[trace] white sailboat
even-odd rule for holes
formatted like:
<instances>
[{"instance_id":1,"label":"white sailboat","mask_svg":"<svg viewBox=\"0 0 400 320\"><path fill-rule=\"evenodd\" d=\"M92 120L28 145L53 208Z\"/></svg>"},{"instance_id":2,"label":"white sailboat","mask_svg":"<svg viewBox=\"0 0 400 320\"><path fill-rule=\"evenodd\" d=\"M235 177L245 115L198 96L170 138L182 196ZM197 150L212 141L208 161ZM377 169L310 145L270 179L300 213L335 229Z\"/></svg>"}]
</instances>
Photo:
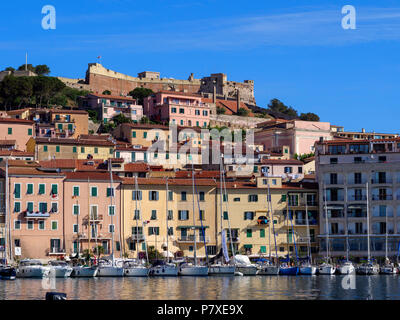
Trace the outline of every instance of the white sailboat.
<instances>
[{"instance_id":1,"label":"white sailboat","mask_svg":"<svg viewBox=\"0 0 400 320\"><path fill-rule=\"evenodd\" d=\"M113 227L111 234L112 234L111 247L111 256L109 260L104 258L99 260L98 271L97 276L102 277L122 277L124 274L124 270L122 266L119 266L117 262L114 257L114 236L115 228ZM114 195L113 188L112 165L111 160L108 161L110 175L111 201L111 207L113 207L113 201ZM111 215L111 225L113 225L113 215ZM117 212L117 210L114 211Z\"/></svg>"},{"instance_id":2,"label":"white sailboat","mask_svg":"<svg viewBox=\"0 0 400 320\"><path fill-rule=\"evenodd\" d=\"M222 205L223 201L223 187L224 185L225 196L226 194L224 174L224 171L222 163L223 159L223 155L221 155L220 168L220 224L221 244L221 248L220 255L222 255L221 260L218 262L214 263L209 266L209 275L234 275L235 271L235 266L229 263L230 260L229 257L226 240L226 233L223 227L223 209ZM232 240L232 233L230 228L229 215L229 211L227 207L228 221L229 235L231 240L231 244L232 254L234 254L234 250ZM227 206L228 201L225 205Z\"/></svg>"},{"instance_id":3,"label":"white sailboat","mask_svg":"<svg viewBox=\"0 0 400 320\"><path fill-rule=\"evenodd\" d=\"M96 266L89 266L79 265L77 266L73 266L72 269L71 277L96 277L98 272L98 267Z\"/></svg>"},{"instance_id":4,"label":"white sailboat","mask_svg":"<svg viewBox=\"0 0 400 320\"><path fill-rule=\"evenodd\" d=\"M371 260L370 251L370 228L369 223L370 225L369 216L369 199L368 180L366 184L366 185L367 211L367 246L368 258L367 262L362 264L356 269L356 273L362 275L374 275L379 273L379 266Z\"/></svg>"},{"instance_id":5,"label":"white sailboat","mask_svg":"<svg viewBox=\"0 0 400 320\"><path fill-rule=\"evenodd\" d=\"M18 266L16 273L16 277L21 278L42 278L49 275L50 269L49 267L43 266L43 265L39 260L29 259L23 259L25 260L21 260Z\"/></svg>"},{"instance_id":6,"label":"white sailboat","mask_svg":"<svg viewBox=\"0 0 400 320\"><path fill-rule=\"evenodd\" d=\"M48 266L50 270L50 275L52 275L57 278L65 278L70 276L73 270L65 261L56 260L52 260L48 262Z\"/></svg>"},{"instance_id":7,"label":"white sailboat","mask_svg":"<svg viewBox=\"0 0 400 320\"><path fill-rule=\"evenodd\" d=\"M179 270L176 264L170 262L169 251L169 239L168 235L169 231L168 222L168 195L169 191L168 186L168 176L166 179L166 220L167 248L166 261L158 261L154 264L152 266L150 269L149 274L151 276L178 276L178 272Z\"/></svg>"},{"instance_id":8,"label":"white sailboat","mask_svg":"<svg viewBox=\"0 0 400 320\"><path fill-rule=\"evenodd\" d=\"M208 267L203 265L198 265L197 260L197 241L196 236L195 213L195 202L194 198L196 193L195 194L194 177L194 172L193 161L192 164L192 191L193 197L192 195L193 203L193 220L194 254L194 263L184 263L179 266L179 270L178 274L182 276L207 276L209 271ZM200 215L200 210L199 213Z\"/></svg>"},{"instance_id":9,"label":"white sailboat","mask_svg":"<svg viewBox=\"0 0 400 320\"><path fill-rule=\"evenodd\" d=\"M336 268L330 263L329 264L330 259L329 254L329 234L328 213L327 208L326 191L325 186L323 187L324 193L324 198L325 214L325 218L326 226L325 224L326 230L326 261L320 265L319 265L318 269L318 273L322 275L332 275L336 272Z\"/></svg>"},{"instance_id":10,"label":"white sailboat","mask_svg":"<svg viewBox=\"0 0 400 320\"><path fill-rule=\"evenodd\" d=\"M399 271L398 270L394 265L395 264L391 263L388 257L388 215L386 211L385 213L385 222L386 226L385 231L385 263L384 265L380 267L380 273L383 274L395 274Z\"/></svg>"}]
</instances>

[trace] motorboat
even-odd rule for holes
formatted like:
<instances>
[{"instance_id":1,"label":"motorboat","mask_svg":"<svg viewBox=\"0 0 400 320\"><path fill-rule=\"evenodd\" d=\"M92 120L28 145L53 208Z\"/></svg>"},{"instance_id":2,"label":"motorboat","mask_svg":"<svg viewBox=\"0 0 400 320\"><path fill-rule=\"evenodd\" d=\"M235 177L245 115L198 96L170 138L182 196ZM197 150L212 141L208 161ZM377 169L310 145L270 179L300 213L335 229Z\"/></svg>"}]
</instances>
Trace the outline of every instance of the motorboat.
<instances>
[{"instance_id":1,"label":"motorboat","mask_svg":"<svg viewBox=\"0 0 400 320\"><path fill-rule=\"evenodd\" d=\"M10 266L0 266L0 279L3 280L15 280L16 276L16 270L14 267Z\"/></svg>"},{"instance_id":2,"label":"motorboat","mask_svg":"<svg viewBox=\"0 0 400 320\"><path fill-rule=\"evenodd\" d=\"M120 277L124 276L124 268L121 266L117 265L117 261L115 260L100 259L99 261L98 268L97 276L100 277Z\"/></svg>"},{"instance_id":3,"label":"motorboat","mask_svg":"<svg viewBox=\"0 0 400 320\"><path fill-rule=\"evenodd\" d=\"M258 269L257 265L251 263L248 257L244 255L236 255L234 256L235 268L236 266L235 271L241 273L246 276L250 276L258 274L257 273Z\"/></svg>"},{"instance_id":4,"label":"motorboat","mask_svg":"<svg viewBox=\"0 0 400 320\"><path fill-rule=\"evenodd\" d=\"M149 274L149 276L178 276L178 273L179 269L176 264L172 263L168 263L162 260L157 260L159 261L155 261L150 269Z\"/></svg>"},{"instance_id":5,"label":"motorboat","mask_svg":"<svg viewBox=\"0 0 400 320\"><path fill-rule=\"evenodd\" d=\"M335 274L336 270L336 267L329 263L322 263L322 264L318 266L318 274L323 275L331 275Z\"/></svg>"},{"instance_id":6,"label":"motorboat","mask_svg":"<svg viewBox=\"0 0 400 320\"><path fill-rule=\"evenodd\" d=\"M98 267L96 266L91 266L81 265L77 265L79 266L75 266L72 268L73 270L71 274L71 277L96 277L98 272Z\"/></svg>"},{"instance_id":7,"label":"motorboat","mask_svg":"<svg viewBox=\"0 0 400 320\"><path fill-rule=\"evenodd\" d=\"M145 277L149 275L149 268L147 268L144 264L137 261L138 260L131 259L129 260L124 260L123 262L124 276L131 277Z\"/></svg>"},{"instance_id":8,"label":"motorboat","mask_svg":"<svg viewBox=\"0 0 400 320\"><path fill-rule=\"evenodd\" d=\"M299 273L303 275L315 275L317 272L317 267L312 265L309 263L304 263L300 265L300 268Z\"/></svg>"},{"instance_id":9,"label":"motorboat","mask_svg":"<svg viewBox=\"0 0 400 320\"><path fill-rule=\"evenodd\" d=\"M280 264L279 271L279 275L298 275L300 271L300 268L296 266L289 266L289 265L285 263L281 265Z\"/></svg>"},{"instance_id":10,"label":"motorboat","mask_svg":"<svg viewBox=\"0 0 400 320\"><path fill-rule=\"evenodd\" d=\"M21 260L19 264L17 269L16 276L20 278L42 278L49 275L50 268L48 267L43 266L43 265L40 260L27 259L23 259L25 260Z\"/></svg>"},{"instance_id":11,"label":"motorboat","mask_svg":"<svg viewBox=\"0 0 400 320\"><path fill-rule=\"evenodd\" d=\"M350 261L345 261L345 262L339 265L337 269L337 272L342 275L354 274L356 270L356 269L352 262Z\"/></svg>"},{"instance_id":12,"label":"motorboat","mask_svg":"<svg viewBox=\"0 0 400 320\"><path fill-rule=\"evenodd\" d=\"M379 273L379 266L376 264L369 262L368 263L364 263L359 266L356 270L356 273L360 275L375 275Z\"/></svg>"},{"instance_id":13,"label":"motorboat","mask_svg":"<svg viewBox=\"0 0 400 320\"><path fill-rule=\"evenodd\" d=\"M73 270L65 261L57 260L53 260L48 262L48 266L50 269L50 276L53 276L57 278L62 278L69 277L71 274Z\"/></svg>"},{"instance_id":14,"label":"motorboat","mask_svg":"<svg viewBox=\"0 0 400 320\"><path fill-rule=\"evenodd\" d=\"M183 262L179 267L179 269L178 274L182 276L207 276L209 271L209 268L206 266L201 265L197 265L190 263Z\"/></svg>"},{"instance_id":15,"label":"motorboat","mask_svg":"<svg viewBox=\"0 0 400 320\"><path fill-rule=\"evenodd\" d=\"M211 275L234 275L235 271L235 267L234 265L226 264L216 263L210 265L209 268L208 274Z\"/></svg>"}]
</instances>

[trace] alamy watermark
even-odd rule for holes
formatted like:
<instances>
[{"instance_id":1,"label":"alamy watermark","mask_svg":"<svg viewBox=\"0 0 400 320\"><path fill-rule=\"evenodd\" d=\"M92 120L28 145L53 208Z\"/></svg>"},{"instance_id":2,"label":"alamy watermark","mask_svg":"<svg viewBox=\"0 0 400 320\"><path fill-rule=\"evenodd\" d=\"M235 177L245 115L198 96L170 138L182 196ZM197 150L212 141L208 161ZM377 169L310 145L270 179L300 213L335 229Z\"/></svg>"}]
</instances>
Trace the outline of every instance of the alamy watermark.
<instances>
[{"instance_id":1,"label":"alamy watermark","mask_svg":"<svg viewBox=\"0 0 400 320\"><path fill-rule=\"evenodd\" d=\"M346 15L342 18L342 28L346 30L349 29L356 29L356 10L354 6L350 5L346 5L342 7L342 14Z\"/></svg>"},{"instance_id":2,"label":"alamy watermark","mask_svg":"<svg viewBox=\"0 0 400 320\"><path fill-rule=\"evenodd\" d=\"M41 25L44 30L51 30L49 29L55 30L56 28L56 10L54 6L50 5L46 5L42 7L42 9L41 13L46 16L42 17Z\"/></svg>"}]
</instances>

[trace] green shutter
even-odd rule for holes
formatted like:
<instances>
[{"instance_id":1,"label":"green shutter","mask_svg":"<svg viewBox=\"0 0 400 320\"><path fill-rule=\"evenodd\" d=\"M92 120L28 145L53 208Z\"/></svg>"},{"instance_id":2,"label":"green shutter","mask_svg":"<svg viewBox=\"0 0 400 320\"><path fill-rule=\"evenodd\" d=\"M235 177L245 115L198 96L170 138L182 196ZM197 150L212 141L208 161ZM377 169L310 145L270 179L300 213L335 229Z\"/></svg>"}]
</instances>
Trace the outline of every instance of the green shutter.
<instances>
[{"instance_id":1,"label":"green shutter","mask_svg":"<svg viewBox=\"0 0 400 320\"><path fill-rule=\"evenodd\" d=\"M252 229L247 229L247 238L251 238L252 236Z\"/></svg>"},{"instance_id":2,"label":"green shutter","mask_svg":"<svg viewBox=\"0 0 400 320\"><path fill-rule=\"evenodd\" d=\"M39 194L44 194L45 192L45 185L43 184L39 184Z\"/></svg>"},{"instance_id":3,"label":"green shutter","mask_svg":"<svg viewBox=\"0 0 400 320\"><path fill-rule=\"evenodd\" d=\"M8 134L11 135L12 133L12 128L8 128Z\"/></svg>"},{"instance_id":4,"label":"green shutter","mask_svg":"<svg viewBox=\"0 0 400 320\"><path fill-rule=\"evenodd\" d=\"M266 246L261 246L260 249L260 253L266 253Z\"/></svg>"},{"instance_id":5,"label":"green shutter","mask_svg":"<svg viewBox=\"0 0 400 320\"><path fill-rule=\"evenodd\" d=\"M56 152L60 152L60 146L56 146Z\"/></svg>"},{"instance_id":6,"label":"green shutter","mask_svg":"<svg viewBox=\"0 0 400 320\"><path fill-rule=\"evenodd\" d=\"M97 197L97 187L92 187L91 190L91 196L93 197Z\"/></svg>"},{"instance_id":7,"label":"green shutter","mask_svg":"<svg viewBox=\"0 0 400 320\"><path fill-rule=\"evenodd\" d=\"M226 211L224 211L223 215L223 219L226 220L228 220L228 212Z\"/></svg>"},{"instance_id":8,"label":"green shutter","mask_svg":"<svg viewBox=\"0 0 400 320\"><path fill-rule=\"evenodd\" d=\"M20 202L15 202L14 205L14 212L18 213L19 212L21 211L21 206Z\"/></svg>"},{"instance_id":9,"label":"green shutter","mask_svg":"<svg viewBox=\"0 0 400 320\"><path fill-rule=\"evenodd\" d=\"M75 146L73 146L73 153L77 153L77 147Z\"/></svg>"},{"instance_id":10,"label":"green shutter","mask_svg":"<svg viewBox=\"0 0 400 320\"><path fill-rule=\"evenodd\" d=\"M32 130L30 127L28 130L28 135L32 136L30 135L32 135Z\"/></svg>"},{"instance_id":11,"label":"green shutter","mask_svg":"<svg viewBox=\"0 0 400 320\"><path fill-rule=\"evenodd\" d=\"M73 128L72 124L68 124L68 130L71 131L73 130Z\"/></svg>"},{"instance_id":12,"label":"green shutter","mask_svg":"<svg viewBox=\"0 0 400 320\"><path fill-rule=\"evenodd\" d=\"M286 202L286 196L284 193L281 197L281 201L283 202Z\"/></svg>"},{"instance_id":13,"label":"green shutter","mask_svg":"<svg viewBox=\"0 0 400 320\"><path fill-rule=\"evenodd\" d=\"M107 197L111 197L113 195L112 192L113 189L111 188L107 188Z\"/></svg>"},{"instance_id":14,"label":"green shutter","mask_svg":"<svg viewBox=\"0 0 400 320\"><path fill-rule=\"evenodd\" d=\"M33 184L28 184L27 187L27 194L33 194Z\"/></svg>"},{"instance_id":15,"label":"green shutter","mask_svg":"<svg viewBox=\"0 0 400 320\"><path fill-rule=\"evenodd\" d=\"M52 186L52 193L53 195L57 195L58 193L58 185L54 184Z\"/></svg>"},{"instance_id":16,"label":"green shutter","mask_svg":"<svg viewBox=\"0 0 400 320\"><path fill-rule=\"evenodd\" d=\"M147 137L147 132L143 132L143 138L146 139Z\"/></svg>"},{"instance_id":17,"label":"green shutter","mask_svg":"<svg viewBox=\"0 0 400 320\"><path fill-rule=\"evenodd\" d=\"M75 196L79 196L79 187L75 186L74 188L73 186L73 195Z\"/></svg>"},{"instance_id":18,"label":"green shutter","mask_svg":"<svg viewBox=\"0 0 400 320\"><path fill-rule=\"evenodd\" d=\"M132 138L136 138L136 131L132 131Z\"/></svg>"},{"instance_id":19,"label":"green shutter","mask_svg":"<svg viewBox=\"0 0 400 320\"><path fill-rule=\"evenodd\" d=\"M20 188L21 190L20 184L15 184L14 191L15 198L20 198Z\"/></svg>"},{"instance_id":20,"label":"green shutter","mask_svg":"<svg viewBox=\"0 0 400 320\"><path fill-rule=\"evenodd\" d=\"M264 238L265 236L265 230L264 229L260 229L260 238Z\"/></svg>"},{"instance_id":21,"label":"green shutter","mask_svg":"<svg viewBox=\"0 0 400 320\"><path fill-rule=\"evenodd\" d=\"M97 154L98 152L98 148L96 146L94 149L94 153Z\"/></svg>"},{"instance_id":22,"label":"green shutter","mask_svg":"<svg viewBox=\"0 0 400 320\"><path fill-rule=\"evenodd\" d=\"M43 151L46 152L48 151L48 148L45 144L43 147Z\"/></svg>"},{"instance_id":23,"label":"green shutter","mask_svg":"<svg viewBox=\"0 0 400 320\"><path fill-rule=\"evenodd\" d=\"M28 202L27 205L27 211L29 212L33 212L33 202Z\"/></svg>"},{"instance_id":24,"label":"green shutter","mask_svg":"<svg viewBox=\"0 0 400 320\"><path fill-rule=\"evenodd\" d=\"M81 147L81 153L85 153L85 147Z\"/></svg>"},{"instance_id":25,"label":"green shutter","mask_svg":"<svg viewBox=\"0 0 400 320\"><path fill-rule=\"evenodd\" d=\"M78 205L74 205L74 215L78 215L79 213L79 206Z\"/></svg>"}]
</instances>

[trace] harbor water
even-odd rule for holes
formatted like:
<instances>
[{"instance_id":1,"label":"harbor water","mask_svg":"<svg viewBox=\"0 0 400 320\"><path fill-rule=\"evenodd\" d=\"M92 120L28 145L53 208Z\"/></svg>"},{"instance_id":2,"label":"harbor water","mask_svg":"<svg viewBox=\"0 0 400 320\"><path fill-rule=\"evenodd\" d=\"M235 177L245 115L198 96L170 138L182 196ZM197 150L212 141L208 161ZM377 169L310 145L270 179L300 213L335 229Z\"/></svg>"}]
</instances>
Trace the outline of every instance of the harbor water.
<instances>
[{"instance_id":1,"label":"harbor water","mask_svg":"<svg viewBox=\"0 0 400 320\"><path fill-rule=\"evenodd\" d=\"M400 276L394 275L354 276L351 280L342 276L336 275L332 276L267 276L239 277L235 276L152 278L133 278L128 277L116 278L92 278L88 279L66 278L57 278L53 288L49 287L49 283L46 279L18 278L13 281L0 281L0 300L30 300L43 299L47 291L53 291L66 292L68 300L156 300L160 299L171 300L215 300L224 299L231 300L235 299L244 300L299 300L303 299L312 300L346 300L350 299L373 300L400 300Z\"/></svg>"}]
</instances>

